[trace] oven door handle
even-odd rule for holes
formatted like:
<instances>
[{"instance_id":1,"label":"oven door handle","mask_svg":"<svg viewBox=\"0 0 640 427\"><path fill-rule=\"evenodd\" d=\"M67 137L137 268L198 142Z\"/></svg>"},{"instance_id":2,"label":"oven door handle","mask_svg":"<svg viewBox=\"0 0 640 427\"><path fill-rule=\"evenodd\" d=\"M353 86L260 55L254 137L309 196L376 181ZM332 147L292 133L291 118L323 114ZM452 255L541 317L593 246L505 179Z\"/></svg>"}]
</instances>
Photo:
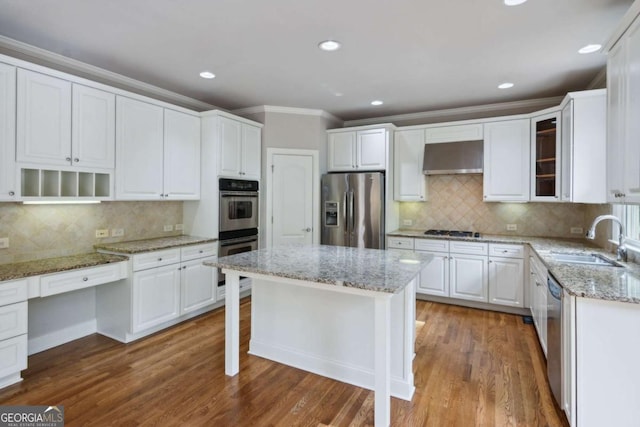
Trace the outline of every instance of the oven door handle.
<instances>
[{"instance_id":1,"label":"oven door handle","mask_svg":"<svg viewBox=\"0 0 640 427\"><path fill-rule=\"evenodd\" d=\"M221 198L230 197L258 197L260 193L256 192L237 192L222 191L220 192L220 196Z\"/></svg>"},{"instance_id":2,"label":"oven door handle","mask_svg":"<svg viewBox=\"0 0 640 427\"><path fill-rule=\"evenodd\" d=\"M258 240L257 236L251 236L249 237L237 238L219 241L219 245L222 247L225 246L229 246L244 243L248 243L253 242Z\"/></svg>"}]
</instances>

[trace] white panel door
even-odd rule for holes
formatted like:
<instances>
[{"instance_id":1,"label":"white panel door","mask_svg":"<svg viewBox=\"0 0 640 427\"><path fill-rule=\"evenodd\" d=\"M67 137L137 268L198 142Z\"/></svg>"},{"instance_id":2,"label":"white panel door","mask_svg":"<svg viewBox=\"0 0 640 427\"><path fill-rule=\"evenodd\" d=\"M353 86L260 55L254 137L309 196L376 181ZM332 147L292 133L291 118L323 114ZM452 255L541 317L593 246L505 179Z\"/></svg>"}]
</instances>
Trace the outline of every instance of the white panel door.
<instances>
[{"instance_id":1,"label":"white panel door","mask_svg":"<svg viewBox=\"0 0 640 427\"><path fill-rule=\"evenodd\" d=\"M180 312L180 263L133 273L133 318L132 333L136 333L178 317Z\"/></svg>"},{"instance_id":2,"label":"white panel door","mask_svg":"<svg viewBox=\"0 0 640 427\"><path fill-rule=\"evenodd\" d=\"M611 203L621 203L624 190L624 146L625 134L624 127L625 123L626 99L625 90L626 92L625 78L626 56L625 43L620 42L608 53L607 74L607 154L606 158L607 168L607 201Z\"/></svg>"},{"instance_id":3,"label":"white panel door","mask_svg":"<svg viewBox=\"0 0 640 427\"><path fill-rule=\"evenodd\" d=\"M394 200L399 201L425 201L427 192L426 187L426 176L422 173L423 167L423 160L425 140L425 133L423 129L412 130L396 131L394 135Z\"/></svg>"},{"instance_id":4,"label":"white panel door","mask_svg":"<svg viewBox=\"0 0 640 427\"><path fill-rule=\"evenodd\" d=\"M15 127L16 99L15 93L16 81L16 67L0 63L0 201L12 201L17 199L18 193L16 182L15 167L16 131Z\"/></svg>"},{"instance_id":5,"label":"white panel door","mask_svg":"<svg viewBox=\"0 0 640 427\"><path fill-rule=\"evenodd\" d=\"M242 152L241 147L242 139L242 123L223 117L219 117L219 142L220 146L219 155L219 168L218 172L220 176L235 177L240 178L242 170L241 159Z\"/></svg>"},{"instance_id":6,"label":"white panel door","mask_svg":"<svg viewBox=\"0 0 640 427\"><path fill-rule=\"evenodd\" d=\"M523 301L524 289L524 263L523 259L491 257L489 260L489 303L518 307L524 307Z\"/></svg>"},{"instance_id":7,"label":"white panel door","mask_svg":"<svg viewBox=\"0 0 640 427\"><path fill-rule=\"evenodd\" d=\"M359 170L386 170L387 148L386 129L372 129L374 130L357 131L357 138L356 152L357 160L357 166Z\"/></svg>"},{"instance_id":8,"label":"white panel door","mask_svg":"<svg viewBox=\"0 0 640 427\"><path fill-rule=\"evenodd\" d=\"M449 297L449 260L448 253L421 251L416 251L419 252L428 253L433 255L433 260L421 271L419 284L417 288L417 293L427 294Z\"/></svg>"},{"instance_id":9,"label":"white panel door","mask_svg":"<svg viewBox=\"0 0 640 427\"><path fill-rule=\"evenodd\" d=\"M530 159L530 123L528 119L488 123L484 124L484 170L483 177L484 201L529 201L530 177L529 171Z\"/></svg>"},{"instance_id":10,"label":"white panel door","mask_svg":"<svg viewBox=\"0 0 640 427\"><path fill-rule=\"evenodd\" d=\"M164 195L170 200L197 200L200 196L200 167L201 163L200 154L201 141L200 136L200 118L195 116L171 110L165 108L164 113Z\"/></svg>"},{"instance_id":11,"label":"white panel door","mask_svg":"<svg viewBox=\"0 0 640 427\"><path fill-rule=\"evenodd\" d=\"M274 154L272 158L272 217L272 246L295 243L300 244L313 244L313 230L314 172L312 155Z\"/></svg>"},{"instance_id":12,"label":"white panel door","mask_svg":"<svg viewBox=\"0 0 640 427\"><path fill-rule=\"evenodd\" d=\"M17 80L17 160L23 162L42 163L48 165L71 165L71 83L67 81L35 72L18 69Z\"/></svg>"},{"instance_id":13,"label":"white panel door","mask_svg":"<svg viewBox=\"0 0 640 427\"><path fill-rule=\"evenodd\" d=\"M74 84L72 90L73 94L72 113L72 160L74 165L99 168L113 169L115 165L115 95L107 92L80 85Z\"/></svg>"},{"instance_id":14,"label":"white panel door","mask_svg":"<svg viewBox=\"0 0 640 427\"><path fill-rule=\"evenodd\" d=\"M257 127L244 124L242 126L242 144L241 148L242 152L241 159L242 157L242 177L246 179L260 180L261 176L261 129Z\"/></svg>"},{"instance_id":15,"label":"white panel door","mask_svg":"<svg viewBox=\"0 0 640 427\"><path fill-rule=\"evenodd\" d=\"M328 171L351 171L355 170L357 162L356 155L356 131L348 131L350 132L331 133L328 137L328 154L329 160Z\"/></svg>"},{"instance_id":16,"label":"white panel door","mask_svg":"<svg viewBox=\"0 0 640 427\"><path fill-rule=\"evenodd\" d=\"M640 20L636 19L635 23L628 30L626 36L626 41L627 65L626 63L627 77L625 92L626 103L627 109L626 114L624 162L624 177L625 187L623 192L625 195L625 202L632 203L640 203L640 100L637 98L640 93Z\"/></svg>"},{"instance_id":17,"label":"white panel door","mask_svg":"<svg viewBox=\"0 0 640 427\"><path fill-rule=\"evenodd\" d=\"M181 263L181 308L180 313L183 314L208 306L216 302L217 273L217 269L203 265L204 261L214 261L217 257L213 257L197 259L190 261Z\"/></svg>"},{"instance_id":18,"label":"white panel door","mask_svg":"<svg viewBox=\"0 0 640 427\"><path fill-rule=\"evenodd\" d=\"M163 108L143 102L118 96L116 100L117 106L116 139L116 200L160 200L163 190Z\"/></svg>"},{"instance_id":19,"label":"white panel door","mask_svg":"<svg viewBox=\"0 0 640 427\"><path fill-rule=\"evenodd\" d=\"M486 256L469 255L451 254L450 259L450 297L484 302L488 301L487 285L488 279L487 268L488 260Z\"/></svg>"}]
</instances>

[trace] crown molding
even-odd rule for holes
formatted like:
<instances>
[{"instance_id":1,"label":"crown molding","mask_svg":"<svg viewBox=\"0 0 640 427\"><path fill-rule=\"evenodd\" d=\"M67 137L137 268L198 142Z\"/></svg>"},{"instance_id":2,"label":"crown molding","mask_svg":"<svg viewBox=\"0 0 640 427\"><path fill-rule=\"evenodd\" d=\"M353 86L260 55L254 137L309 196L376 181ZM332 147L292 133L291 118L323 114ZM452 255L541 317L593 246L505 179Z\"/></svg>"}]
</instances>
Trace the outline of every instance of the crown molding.
<instances>
[{"instance_id":1,"label":"crown molding","mask_svg":"<svg viewBox=\"0 0 640 427\"><path fill-rule=\"evenodd\" d=\"M0 35L0 49L6 52L10 57L12 52L25 60L33 60L35 63L53 68L62 67L64 72L76 72L90 78L99 78L102 82L154 98L157 98L199 111L218 109L219 107L152 85L67 57L53 52Z\"/></svg>"},{"instance_id":2,"label":"crown molding","mask_svg":"<svg viewBox=\"0 0 640 427\"><path fill-rule=\"evenodd\" d=\"M302 115L317 116L342 123L343 120L323 110L317 109L311 109L291 107L265 105L260 106L249 107L241 109L233 110L232 113L240 115L245 114L268 113L274 113L289 114Z\"/></svg>"},{"instance_id":3,"label":"crown molding","mask_svg":"<svg viewBox=\"0 0 640 427\"><path fill-rule=\"evenodd\" d=\"M606 67L603 67L589 84L586 89L591 90L591 89L595 89L606 88Z\"/></svg>"},{"instance_id":4,"label":"crown molding","mask_svg":"<svg viewBox=\"0 0 640 427\"><path fill-rule=\"evenodd\" d=\"M348 127L384 123L392 123L425 119L434 119L442 117L447 117L472 114L476 113L503 112L507 110L520 109L530 109L533 111L539 108L546 108L555 105L559 105L564 97L549 97L534 99L482 105L430 111L379 117L346 121L344 123L344 127Z\"/></svg>"}]
</instances>

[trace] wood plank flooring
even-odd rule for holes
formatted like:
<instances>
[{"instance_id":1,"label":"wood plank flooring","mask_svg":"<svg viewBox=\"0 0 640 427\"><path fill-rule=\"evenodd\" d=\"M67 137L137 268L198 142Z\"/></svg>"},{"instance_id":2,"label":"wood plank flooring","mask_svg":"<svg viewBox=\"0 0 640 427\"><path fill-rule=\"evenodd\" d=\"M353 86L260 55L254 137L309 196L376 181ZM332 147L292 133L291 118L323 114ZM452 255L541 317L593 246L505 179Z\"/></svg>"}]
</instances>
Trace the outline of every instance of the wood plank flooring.
<instances>
[{"instance_id":1,"label":"wood plank flooring","mask_svg":"<svg viewBox=\"0 0 640 427\"><path fill-rule=\"evenodd\" d=\"M240 374L232 378L224 376L224 308L220 309L134 343L125 345L99 335L90 336L29 357L29 369L23 372L24 382L0 391L0 404L64 405L66 426L326 426L373 426L373 392L335 381L247 354L250 331L250 298L241 301ZM546 379L544 358L532 325L524 324L520 316L497 313L423 301L417 301L418 326L414 367L416 392L411 402L392 398L392 426L568 426L552 399Z\"/></svg>"}]
</instances>

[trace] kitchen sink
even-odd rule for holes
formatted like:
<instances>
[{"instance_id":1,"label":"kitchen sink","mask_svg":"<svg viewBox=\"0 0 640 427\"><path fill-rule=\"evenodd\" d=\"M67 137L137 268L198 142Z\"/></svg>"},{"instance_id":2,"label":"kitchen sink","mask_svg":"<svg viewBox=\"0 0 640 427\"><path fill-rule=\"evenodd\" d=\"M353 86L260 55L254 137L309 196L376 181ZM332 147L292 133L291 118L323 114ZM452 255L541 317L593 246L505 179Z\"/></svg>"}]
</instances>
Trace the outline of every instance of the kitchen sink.
<instances>
[{"instance_id":1,"label":"kitchen sink","mask_svg":"<svg viewBox=\"0 0 640 427\"><path fill-rule=\"evenodd\" d=\"M562 262L578 264L590 265L599 266L624 267L616 262L598 254L587 254L565 253L556 253L552 252L551 255L554 260L558 262Z\"/></svg>"}]
</instances>

